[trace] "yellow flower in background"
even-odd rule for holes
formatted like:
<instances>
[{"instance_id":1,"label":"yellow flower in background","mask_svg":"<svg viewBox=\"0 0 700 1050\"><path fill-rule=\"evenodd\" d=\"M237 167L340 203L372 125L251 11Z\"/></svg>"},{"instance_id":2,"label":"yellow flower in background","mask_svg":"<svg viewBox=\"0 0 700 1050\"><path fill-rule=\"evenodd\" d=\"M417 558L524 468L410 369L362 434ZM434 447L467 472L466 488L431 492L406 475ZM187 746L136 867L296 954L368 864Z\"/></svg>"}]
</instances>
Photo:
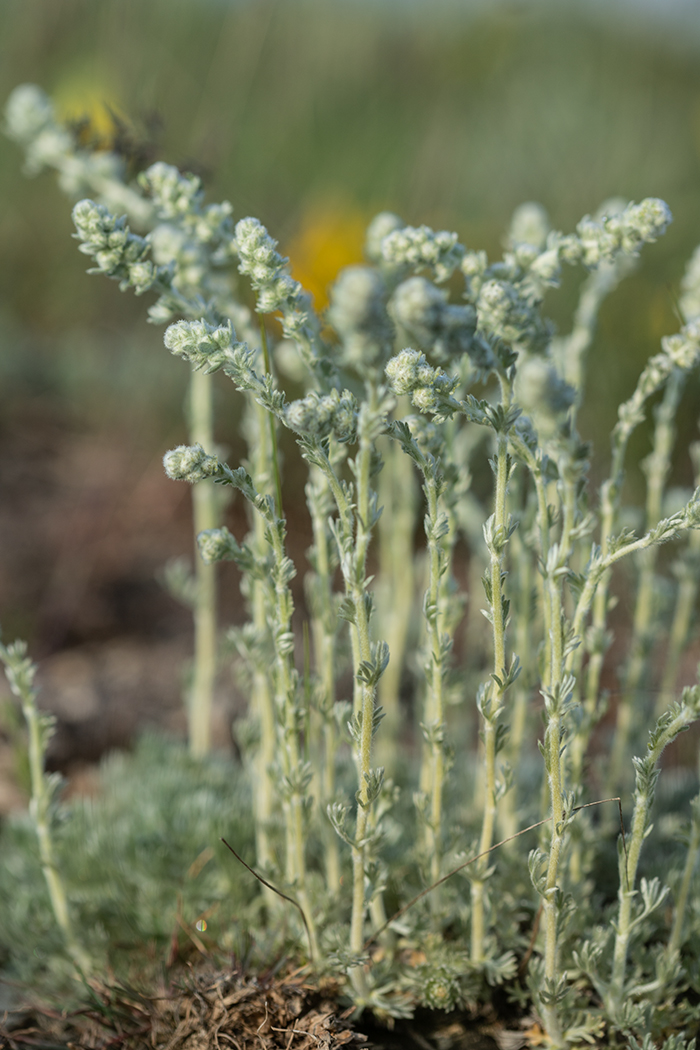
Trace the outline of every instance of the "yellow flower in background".
<instances>
[{"instance_id":1,"label":"yellow flower in background","mask_svg":"<svg viewBox=\"0 0 700 1050\"><path fill-rule=\"evenodd\" d=\"M343 204L336 202L323 204L313 203L304 211L296 234L286 249L292 260L292 274L313 297L316 309L322 311L328 304L328 289L344 267L362 262L365 233L371 215Z\"/></svg>"},{"instance_id":2,"label":"yellow flower in background","mask_svg":"<svg viewBox=\"0 0 700 1050\"><path fill-rule=\"evenodd\" d=\"M60 119L80 126L82 144L104 149L110 148L115 134L115 117L127 124L125 116L121 111L116 92L107 80L88 73L74 73L67 76L59 83L52 95L57 114Z\"/></svg>"}]
</instances>

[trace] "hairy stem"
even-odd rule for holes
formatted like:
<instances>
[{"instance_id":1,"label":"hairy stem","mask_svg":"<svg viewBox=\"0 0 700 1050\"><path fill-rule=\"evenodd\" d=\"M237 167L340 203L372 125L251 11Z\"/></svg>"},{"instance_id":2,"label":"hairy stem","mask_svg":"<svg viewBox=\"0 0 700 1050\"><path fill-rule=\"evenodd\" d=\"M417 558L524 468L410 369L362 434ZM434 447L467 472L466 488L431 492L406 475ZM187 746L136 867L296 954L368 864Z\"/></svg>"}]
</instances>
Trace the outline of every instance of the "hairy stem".
<instances>
[{"instance_id":1,"label":"hairy stem","mask_svg":"<svg viewBox=\"0 0 700 1050\"><path fill-rule=\"evenodd\" d=\"M196 588L194 610L194 628L195 632L193 680L188 711L190 752L201 759L211 749L211 717L217 658L216 564L206 564L199 555L195 539L195 570ZM193 444L199 444L209 453L213 452L213 425L212 376L193 369L190 378L190 435ZM214 484L210 481L200 481L192 487L194 535L215 528L218 523L217 499Z\"/></svg>"}]
</instances>

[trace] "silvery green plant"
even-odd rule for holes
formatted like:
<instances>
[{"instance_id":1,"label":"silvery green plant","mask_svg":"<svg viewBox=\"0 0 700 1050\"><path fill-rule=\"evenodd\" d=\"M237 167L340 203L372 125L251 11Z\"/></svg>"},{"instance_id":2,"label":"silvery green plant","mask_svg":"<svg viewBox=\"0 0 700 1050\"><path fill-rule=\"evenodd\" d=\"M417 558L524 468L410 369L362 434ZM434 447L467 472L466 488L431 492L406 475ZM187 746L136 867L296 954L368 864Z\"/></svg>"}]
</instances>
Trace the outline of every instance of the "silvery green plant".
<instances>
[{"instance_id":1,"label":"silvery green plant","mask_svg":"<svg viewBox=\"0 0 700 1050\"><path fill-rule=\"evenodd\" d=\"M342 271L332 289L327 317L319 317L266 228L254 217L232 223L230 205L204 205L199 182L162 164L147 169L137 184L108 192L94 173L108 162L74 150L35 89L22 88L9 103L8 127L28 150L28 164L84 173L65 188L99 191L101 201L81 200L72 211L81 250L123 289L156 296L149 317L166 324L165 345L200 377L220 371L232 381L250 452L246 462L232 467L217 454L210 434L164 453L166 474L208 492L229 488L247 501L251 532L239 539L217 521L198 530L202 563L233 560L240 572L250 620L230 634L250 686L251 714L239 737L254 786L256 864L264 875L297 901L306 921L297 923L298 948L319 971L343 972L356 1006L399 1017L419 1003L446 1009L487 996L495 984L535 1006L552 1047L574 1047L608 1034L635 1047L666 1036L680 1049L697 1026L697 948L700 920L691 892L698 849L697 802L691 806L689 842L668 885L644 872L661 753L700 713L700 689L689 684L676 699L676 663L692 633L691 608L697 588L700 488L673 504L666 485L675 442L673 422L686 380L700 362L699 269L696 255L683 282L681 331L664 338L620 410L612 433L609 471L598 492L587 478L591 451L578 429L599 307L672 220L663 201L609 202L567 235L552 229L542 207L525 204L513 217L502 260L465 248L454 233L407 225L384 212L368 228L365 264ZM611 640L609 615L620 562L634 566L636 600L629 651L621 666L622 693L609 754L606 800L591 796L586 771L594 731L605 710L602 675ZM305 494L314 536L305 583L310 632L298 629L291 583L299 569L289 557L279 444L282 431L309 467ZM641 685L653 672L649 646L661 623L655 595L666 544L673 545L678 583L658 712L643 709ZM489 641L474 667L461 665L459 572L465 551L482 573ZM656 403L644 520L638 532L625 525L623 489L631 437ZM632 823L618 835L617 900L601 900L592 887L601 831L609 828L617 797ZM563 266L581 266L586 273L570 333L558 335L541 310L546 295L560 285ZM406 750L398 688L412 675L419 758ZM480 746L455 755L449 745L467 711L477 718ZM469 488L470 467L487 458L494 480L486 505ZM130 231L132 219L149 226L129 195L152 208L157 220L145 238ZM543 717L540 772L535 777L531 746L537 710ZM414 548L417 488L423 495L423 537ZM406 640L420 621L419 659L410 660ZM292 400L275 369L304 385ZM342 652L348 651L353 678L346 697ZM285 906L267 890L268 917Z\"/></svg>"},{"instance_id":2,"label":"silvery green plant","mask_svg":"<svg viewBox=\"0 0 700 1050\"><path fill-rule=\"evenodd\" d=\"M27 730L31 794L30 813L37 837L40 861L54 917L63 937L66 952L81 977L86 978L91 973L91 962L79 941L61 873L57 865L53 835L56 813L56 800L60 779L57 774L48 774L45 769L46 748L54 732L55 720L51 714L40 711L37 704L38 691L34 684L37 668L28 657L26 644L19 640L7 646L0 643L0 657L11 691L20 702Z\"/></svg>"},{"instance_id":3,"label":"silvery green plant","mask_svg":"<svg viewBox=\"0 0 700 1050\"><path fill-rule=\"evenodd\" d=\"M224 308L236 309L226 274L233 261L227 247L231 231L229 206L204 205L199 178L181 175L172 165L155 164L140 176L137 184L127 185L125 162L113 152L80 149L69 130L58 123L50 99L32 84L16 88L6 106L6 133L26 149L26 171L33 175L46 168L56 170L61 188L73 198L89 194L97 197L101 207L118 209L138 229L148 233L152 260L145 261L146 240L130 233L127 246L122 222L106 226L95 211L83 216L83 229L99 271L129 283L139 293L152 286L158 268L160 297L149 310L149 321L159 325L177 316L199 317L204 297ZM176 597L193 608L195 635L195 655L187 702L190 745L194 755L204 755L210 748L212 701L216 672L216 581L213 567L196 558L194 580L183 563L166 567L164 575ZM213 416L211 383L206 373L192 371L188 401L188 423L192 441L213 450ZM195 534L217 525L221 514L212 484L193 486L193 519Z\"/></svg>"}]
</instances>

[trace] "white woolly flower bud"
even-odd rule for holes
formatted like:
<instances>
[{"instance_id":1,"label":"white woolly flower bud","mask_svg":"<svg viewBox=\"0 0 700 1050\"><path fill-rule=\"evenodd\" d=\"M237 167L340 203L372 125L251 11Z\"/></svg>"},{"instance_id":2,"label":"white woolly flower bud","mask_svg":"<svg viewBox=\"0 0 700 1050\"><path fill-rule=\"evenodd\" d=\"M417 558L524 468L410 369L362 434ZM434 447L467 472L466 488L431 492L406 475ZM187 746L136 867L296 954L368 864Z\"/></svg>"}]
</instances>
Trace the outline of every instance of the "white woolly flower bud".
<instances>
[{"instance_id":1,"label":"white woolly flower bud","mask_svg":"<svg viewBox=\"0 0 700 1050\"><path fill-rule=\"evenodd\" d=\"M417 269L428 268L432 270L436 280L441 283L449 279L464 255L465 249L458 241L457 234L446 231L434 231L425 224L417 228L407 226L388 235L382 242L382 255L388 263L409 265Z\"/></svg>"},{"instance_id":2,"label":"white woolly flower bud","mask_svg":"<svg viewBox=\"0 0 700 1050\"><path fill-rule=\"evenodd\" d=\"M368 260L376 265L385 262L382 250L382 242L389 234L404 227L405 223L398 216L391 212L385 211L375 216L367 228L365 242L365 254Z\"/></svg>"},{"instance_id":3,"label":"white woolly flower bud","mask_svg":"<svg viewBox=\"0 0 700 1050\"><path fill-rule=\"evenodd\" d=\"M239 255L241 272L248 274L256 281L275 275L269 271L274 270L286 261L276 252L276 242L270 237L265 228L257 219L249 217L241 220L236 224L235 231L236 242Z\"/></svg>"},{"instance_id":4,"label":"white woolly flower bud","mask_svg":"<svg viewBox=\"0 0 700 1050\"><path fill-rule=\"evenodd\" d=\"M130 265L128 269L128 279L130 284L134 289L136 294L139 295L151 288L156 275L156 269L153 263L149 261L142 261Z\"/></svg>"},{"instance_id":5,"label":"white woolly flower bud","mask_svg":"<svg viewBox=\"0 0 700 1050\"><path fill-rule=\"evenodd\" d=\"M575 391L557 372L553 365L541 357L528 357L519 364L516 376L516 397L519 404L527 414L532 416L545 437L554 430L560 418L575 402Z\"/></svg>"},{"instance_id":6,"label":"white woolly flower bud","mask_svg":"<svg viewBox=\"0 0 700 1050\"><path fill-rule=\"evenodd\" d=\"M184 480L193 483L215 476L219 470L219 462L217 456L207 454L201 445L188 446L182 445L165 453L163 463L166 475L173 480Z\"/></svg>"},{"instance_id":7,"label":"white woolly flower bud","mask_svg":"<svg viewBox=\"0 0 700 1050\"><path fill-rule=\"evenodd\" d=\"M264 226L256 218L246 218L239 221L235 228L235 238L239 261L239 272L248 275L258 296L257 308L261 313L283 312L283 331L287 337L298 335L308 322L309 298L299 283L289 276L287 269L288 259L280 255L276 249L277 243L268 233Z\"/></svg>"},{"instance_id":8,"label":"white woolly flower bud","mask_svg":"<svg viewBox=\"0 0 700 1050\"><path fill-rule=\"evenodd\" d=\"M559 253L557 248L551 248L540 253L532 262L530 268L530 273L534 275L547 285L553 285L558 283L561 269L559 259Z\"/></svg>"},{"instance_id":9,"label":"white woolly flower bud","mask_svg":"<svg viewBox=\"0 0 700 1050\"><path fill-rule=\"evenodd\" d=\"M427 362L423 354L411 348L403 350L389 361L385 369L385 373L392 391L398 395L408 394L418 383L417 377L418 369L422 366L426 366Z\"/></svg>"},{"instance_id":10,"label":"white woolly flower bud","mask_svg":"<svg viewBox=\"0 0 700 1050\"><path fill-rule=\"evenodd\" d=\"M196 368L203 368L210 372L215 371L223 366L230 358L233 351L244 346L235 341L235 334L230 320L218 327L210 324L203 320L189 321L181 320L169 326L164 335L165 346L174 354L187 360Z\"/></svg>"},{"instance_id":11,"label":"white woolly flower bud","mask_svg":"<svg viewBox=\"0 0 700 1050\"><path fill-rule=\"evenodd\" d=\"M34 84L23 84L14 89L7 102L5 109L5 128L9 137L21 143L29 143L41 132L54 123L54 110L51 102L45 93Z\"/></svg>"},{"instance_id":12,"label":"white woolly flower bud","mask_svg":"<svg viewBox=\"0 0 700 1050\"><path fill-rule=\"evenodd\" d=\"M433 389L429 387L419 387L411 392L411 403L420 411L426 412L435 411L438 407L438 399Z\"/></svg>"},{"instance_id":13,"label":"white woolly flower bud","mask_svg":"<svg viewBox=\"0 0 700 1050\"><path fill-rule=\"evenodd\" d=\"M435 340L448 296L424 278L416 276L398 285L392 298L390 309L396 323L412 334L415 333L420 343L427 346Z\"/></svg>"},{"instance_id":14,"label":"white woolly flower bud","mask_svg":"<svg viewBox=\"0 0 700 1050\"><path fill-rule=\"evenodd\" d=\"M513 214L508 237L508 244L512 247L522 244L533 246L541 251L545 246L549 232L551 228L547 212L541 204L534 202L526 202L519 206Z\"/></svg>"},{"instance_id":15,"label":"white woolly flower bud","mask_svg":"<svg viewBox=\"0 0 700 1050\"><path fill-rule=\"evenodd\" d=\"M603 261L612 262L621 253L632 256L636 255L644 243L651 243L664 233L672 218L670 210L663 200L648 197L639 204L630 204L624 209L613 214L605 214L599 221L587 216L577 225L577 238L561 238L559 243L562 257L570 262L581 261L586 267L595 268Z\"/></svg>"},{"instance_id":16,"label":"white woolly flower bud","mask_svg":"<svg viewBox=\"0 0 700 1050\"><path fill-rule=\"evenodd\" d=\"M148 240L151 246L152 256L159 265L167 265L172 262L180 259L187 248L188 241L186 233L180 228L169 223L160 223L148 234Z\"/></svg>"},{"instance_id":17,"label":"white woolly flower bud","mask_svg":"<svg viewBox=\"0 0 700 1050\"><path fill-rule=\"evenodd\" d=\"M308 434L324 439L332 432L341 441L354 441L356 436L357 416L358 406L352 394L347 389L341 393L335 389L327 395L320 395L314 390L303 398L290 403L285 407L285 418L288 426L300 434Z\"/></svg>"},{"instance_id":18,"label":"white woolly flower bud","mask_svg":"<svg viewBox=\"0 0 700 1050\"><path fill-rule=\"evenodd\" d=\"M685 370L694 368L700 358L700 316L684 326L678 334L664 337L661 342L664 352L668 355L675 366Z\"/></svg>"},{"instance_id":19,"label":"white woolly flower bud","mask_svg":"<svg viewBox=\"0 0 700 1050\"><path fill-rule=\"evenodd\" d=\"M152 195L160 216L165 219L175 219L197 209L202 200L201 180L196 176L182 174L176 167L158 161L139 176L139 184Z\"/></svg>"},{"instance_id":20,"label":"white woolly flower bud","mask_svg":"<svg viewBox=\"0 0 700 1050\"><path fill-rule=\"evenodd\" d=\"M345 363L359 371L376 366L386 359L392 338L392 332L385 305L386 291L384 282L376 270L362 266L353 266L342 270L331 291L331 303L327 317L343 340L343 356Z\"/></svg>"},{"instance_id":21,"label":"white woolly flower bud","mask_svg":"<svg viewBox=\"0 0 700 1050\"><path fill-rule=\"evenodd\" d=\"M227 559L238 553L239 548L234 538L226 527L221 527L202 531L197 536L197 543L200 554L205 564L210 564Z\"/></svg>"},{"instance_id":22,"label":"white woolly flower bud","mask_svg":"<svg viewBox=\"0 0 700 1050\"><path fill-rule=\"evenodd\" d=\"M668 206L663 200L656 198L647 198L637 205L629 205L621 215L624 228L622 243L623 250L629 253L635 253L643 243L652 243L665 233L667 227L672 221L672 215Z\"/></svg>"}]
</instances>

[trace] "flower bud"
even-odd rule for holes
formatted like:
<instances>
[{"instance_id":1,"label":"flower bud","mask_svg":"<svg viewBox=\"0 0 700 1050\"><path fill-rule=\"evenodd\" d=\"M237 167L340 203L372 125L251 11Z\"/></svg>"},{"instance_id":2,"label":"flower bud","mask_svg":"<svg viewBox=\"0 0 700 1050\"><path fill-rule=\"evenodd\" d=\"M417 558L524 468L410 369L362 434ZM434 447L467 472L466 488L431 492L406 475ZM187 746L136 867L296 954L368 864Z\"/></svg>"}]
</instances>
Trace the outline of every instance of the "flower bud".
<instances>
[{"instance_id":1,"label":"flower bud","mask_svg":"<svg viewBox=\"0 0 700 1050\"><path fill-rule=\"evenodd\" d=\"M188 446L182 445L165 453L163 463L166 475L173 480L185 480L192 483L198 482L214 476L218 473L220 468L218 458L212 455L208 455L200 445Z\"/></svg>"},{"instance_id":2,"label":"flower bud","mask_svg":"<svg viewBox=\"0 0 700 1050\"><path fill-rule=\"evenodd\" d=\"M386 211L380 213L374 217L367 229L365 243L365 254L368 260L376 265L385 262L382 250L382 241L391 233L406 226L403 221L393 213Z\"/></svg>"},{"instance_id":3,"label":"flower bud","mask_svg":"<svg viewBox=\"0 0 700 1050\"><path fill-rule=\"evenodd\" d=\"M23 84L14 89L7 102L5 109L5 126L8 136L21 143L27 144L37 137L41 132L55 124L54 110L51 102L45 93L34 84Z\"/></svg>"},{"instance_id":4,"label":"flower bud","mask_svg":"<svg viewBox=\"0 0 700 1050\"><path fill-rule=\"evenodd\" d=\"M526 202L519 206L512 216L508 239L509 246L513 248L520 244L531 245L541 251L545 246L550 227L549 219L546 211L541 204L533 202Z\"/></svg>"}]
</instances>

